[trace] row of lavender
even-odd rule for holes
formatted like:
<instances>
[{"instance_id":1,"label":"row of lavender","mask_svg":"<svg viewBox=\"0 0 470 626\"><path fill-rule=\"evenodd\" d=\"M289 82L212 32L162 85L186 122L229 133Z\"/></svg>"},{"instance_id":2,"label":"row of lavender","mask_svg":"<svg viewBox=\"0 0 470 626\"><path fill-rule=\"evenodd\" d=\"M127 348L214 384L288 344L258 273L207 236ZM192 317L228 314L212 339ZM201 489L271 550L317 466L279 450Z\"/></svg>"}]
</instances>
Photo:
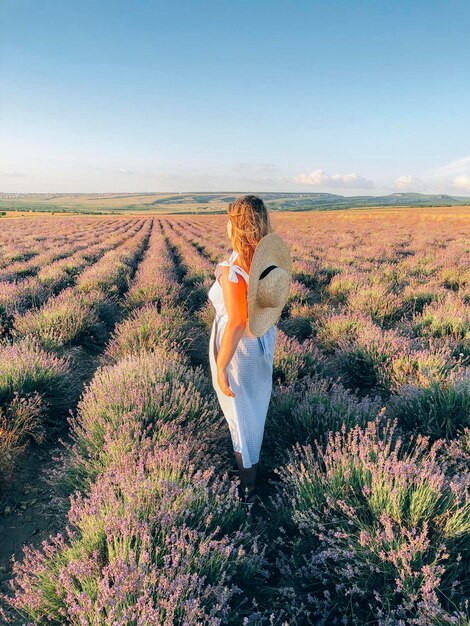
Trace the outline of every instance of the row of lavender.
<instances>
[{"instance_id":1,"label":"row of lavender","mask_svg":"<svg viewBox=\"0 0 470 626\"><path fill-rule=\"evenodd\" d=\"M46 258L42 257L41 265L29 266L28 273L21 272L14 262L6 266L4 280L0 280L0 337L9 333L14 316L33 307L37 307L44 303L51 295L56 294L66 287L73 284L77 277L84 269L97 261L106 252L116 248L127 239L139 221L127 221L121 222L115 221L111 224L97 225L92 230L89 225L82 243L74 245L67 243L65 235L57 236L57 241L51 253L47 253ZM46 235L41 235L40 240Z\"/></svg>"},{"instance_id":2,"label":"row of lavender","mask_svg":"<svg viewBox=\"0 0 470 626\"><path fill-rule=\"evenodd\" d=\"M288 304L279 326L274 365L275 386L265 431L263 464L274 473L270 545L276 547L275 569L284 586L270 600L292 623L335 623L426 624L468 623L470 529L469 468L470 452L470 378L468 364L469 315L465 287L465 257L460 230L445 234L431 227L426 230L428 238L440 236L450 248L435 265L435 283L428 287L433 305L410 315L415 324L444 307L453 323L438 325L435 318L418 328L427 329L415 337L405 334L405 319L398 328L384 328L368 309L359 311L347 300L336 299L335 273L320 265L313 238L301 238L294 247L294 282ZM208 285L207 263L228 256L220 225L173 222L167 226L183 257L185 266L194 268L189 283ZM365 280L375 281L393 264L397 275L406 270L396 253L400 246L383 243L380 249L366 251L370 263L381 257L387 265L373 270L367 264L361 269ZM422 232L401 226L403 237L416 246L418 258L427 252L421 249ZM373 237L373 224L362 233L347 231L339 249L351 252L349 234ZM199 315L209 325L211 307L198 305ZM458 264L451 269L462 283L446 283L450 272L449 259ZM292 228L283 228L278 229L288 240L296 238ZM366 257L352 247L359 268ZM449 291L441 299L434 297L441 287ZM420 264L420 259L406 260L409 267ZM451 309L455 297L460 305ZM410 275L406 284L414 285Z\"/></svg>"},{"instance_id":3,"label":"row of lavender","mask_svg":"<svg viewBox=\"0 0 470 626\"><path fill-rule=\"evenodd\" d=\"M95 229L91 228L91 224L88 220L86 224L78 223L49 225L49 228L41 230L38 227L35 235L24 235L19 241L12 235L13 228L9 229L9 238L0 245L0 281L17 281L24 277L36 275L43 266L57 261L85 248L93 235L113 229L117 226L109 221L97 224Z\"/></svg>"},{"instance_id":4,"label":"row of lavender","mask_svg":"<svg viewBox=\"0 0 470 626\"><path fill-rule=\"evenodd\" d=\"M82 236L96 227L100 229L116 222L108 219L97 223L95 219L71 220L50 220L37 218L28 220L20 219L13 219L3 224L0 233L0 270L11 264L24 263L35 257L39 256L46 250L54 246L56 242L63 242L67 239L74 239ZM21 274L21 266L17 266Z\"/></svg>"},{"instance_id":5,"label":"row of lavender","mask_svg":"<svg viewBox=\"0 0 470 626\"><path fill-rule=\"evenodd\" d=\"M220 442L226 432L201 366L193 366L192 325L178 279L181 270L175 250L161 226L154 228L146 256L140 266L126 300L127 318L117 326L103 356L102 364L87 387L70 422L74 444L68 447L51 482L60 485L70 504L66 531L53 537L38 550L25 546L23 562L15 562L15 579L12 583L13 596L2 598L34 624L189 624L223 624L257 623L260 616L249 588L262 589L268 573L266 556L249 514L240 502L234 482L218 472L214 460L220 459Z\"/></svg>"},{"instance_id":6,"label":"row of lavender","mask_svg":"<svg viewBox=\"0 0 470 626\"><path fill-rule=\"evenodd\" d=\"M119 297L127 288L129 280L146 245L152 221L138 220L134 221L116 222L109 233L111 224L106 225L101 233L89 237L90 246L78 254L73 254L67 267L61 266L56 277L65 273L67 281L56 280L45 284L41 269L33 280L43 295L36 307L33 299L26 300L17 294L4 309L5 314L4 337L0 345L0 471L3 486L12 475L17 461L24 454L31 439L41 442L49 434L62 429L66 411L76 403L81 388L93 365L92 355L99 351L119 313ZM26 280L9 283L16 289L21 290ZM56 264L52 263L47 269L54 274Z\"/></svg>"}]
</instances>

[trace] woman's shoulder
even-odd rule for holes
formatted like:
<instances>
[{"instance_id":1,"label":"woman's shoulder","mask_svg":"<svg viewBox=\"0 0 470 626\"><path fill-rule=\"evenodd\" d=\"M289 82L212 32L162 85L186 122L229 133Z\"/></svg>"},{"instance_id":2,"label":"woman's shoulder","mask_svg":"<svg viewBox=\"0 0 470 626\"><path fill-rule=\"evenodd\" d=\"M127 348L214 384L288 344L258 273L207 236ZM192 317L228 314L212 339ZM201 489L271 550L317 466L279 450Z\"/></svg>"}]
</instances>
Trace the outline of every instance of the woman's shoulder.
<instances>
[{"instance_id":1,"label":"woman's shoulder","mask_svg":"<svg viewBox=\"0 0 470 626\"><path fill-rule=\"evenodd\" d=\"M226 267L231 268L234 266L234 262L236 259L238 255L238 254L234 249L231 254L229 258L218 262L216 265L216 271L221 269L218 268Z\"/></svg>"},{"instance_id":2,"label":"woman's shoulder","mask_svg":"<svg viewBox=\"0 0 470 626\"><path fill-rule=\"evenodd\" d=\"M217 266L232 266L237 257L238 257L238 253L234 250L228 259L221 261L217 263Z\"/></svg>"},{"instance_id":3,"label":"woman's shoulder","mask_svg":"<svg viewBox=\"0 0 470 626\"><path fill-rule=\"evenodd\" d=\"M215 273L217 278L222 274L222 268L229 268L223 272L229 275L228 276L229 280L233 282L238 282L238 278L237 275L241 275L248 282L248 275L245 270L235 263L236 258L238 257L238 253L235 251L233 251L229 259L217 263Z\"/></svg>"}]
</instances>

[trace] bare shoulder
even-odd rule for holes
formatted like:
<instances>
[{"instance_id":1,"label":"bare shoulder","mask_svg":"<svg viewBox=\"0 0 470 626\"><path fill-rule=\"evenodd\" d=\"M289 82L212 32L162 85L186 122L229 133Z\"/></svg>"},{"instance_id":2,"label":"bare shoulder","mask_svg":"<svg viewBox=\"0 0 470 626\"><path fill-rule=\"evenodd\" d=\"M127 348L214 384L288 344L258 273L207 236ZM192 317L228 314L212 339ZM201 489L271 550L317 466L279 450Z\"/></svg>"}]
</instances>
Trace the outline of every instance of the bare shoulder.
<instances>
[{"instance_id":1,"label":"bare shoulder","mask_svg":"<svg viewBox=\"0 0 470 626\"><path fill-rule=\"evenodd\" d=\"M233 282L229 280L229 277L230 267L225 265L217 264L216 271L216 276L220 283L220 284L225 285L228 283L232 283Z\"/></svg>"},{"instance_id":2,"label":"bare shoulder","mask_svg":"<svg viewBox=\"0 0 470 626\"><path fill-rule=\"evenodd\" d=\"M235 271L231 276L230 272L234 269L227 266L220 266L220 282L226 290L230 290L234 292L246 292L247 288L247 285L243 275L240 273Z\"/></svg>"},{"instance_id":3,"label":"bare shoulder","mask_svg":"<svg viewBox=\"0 0 470 626\"><path fill-rule=\"evenodd\" d=\"M233 281L228 281L228 279L230 271L231 268L229 266L225 265L221 265L217 266L219 267L220 276L224 278L225 280L226 281L231 282Z\"/></svg>"}]
</instances>

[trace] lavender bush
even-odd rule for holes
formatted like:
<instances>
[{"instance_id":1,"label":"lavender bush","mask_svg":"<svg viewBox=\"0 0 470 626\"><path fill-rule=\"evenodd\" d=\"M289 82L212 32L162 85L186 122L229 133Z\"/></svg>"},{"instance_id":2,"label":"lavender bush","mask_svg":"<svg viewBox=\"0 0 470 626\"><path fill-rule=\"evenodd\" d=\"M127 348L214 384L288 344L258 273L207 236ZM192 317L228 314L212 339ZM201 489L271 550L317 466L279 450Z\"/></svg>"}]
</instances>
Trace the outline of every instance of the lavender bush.
<instances>
[{"instance_id":1,"label":"lavender bush","mask_svg":"<svg viewBox=\"0 0 470 626\"><path fill-rule=\"evenodd\" d=\"M409 352L409 341L394 330L383 330L371 323L359 327L352 338L344 337L339 339L335 351L335 364L340 373L345 384L351 388L367 394L372 390L379 392L385 397L391 392L392 380L390 369L394 361Z\"/></svg>"},{"instance_id":2,"label":"lavender bush","mask_svg":"<svg viewBox=\"0 0 470 626\"><path fill-rule=\"evenodd\" d=\"M329 431L336 432L344 428L348 430L358 424L362 426L382 413L384 409L379 397L369 397L361 398L337 382L313 376L309 376L289 385L278 385L274 387L266 422L263 446L265 450L264 465L270 468L285 461L288 450L297 442L304 444L309 443L313 445L315 440L325 444Z\"/></svg>"},{"instance_id":3,"label":"lavender bush","mask_svg":"<svg viewBox=\"0 0 470 626\"><path fill-rule=\"evenodd\" d=\"M331 312L314 322L314 331L316 342L325 354L333 354L335 350L339 345L339 342L350 341L357 339L361 327L370 323L370 318L364 315L358 314L352 315L349 313L337 313Z\"/></svg>"},{"instance_id":4,"label":"lavender bush","mask_svg":"<svg viewBox=\"0 0 470 626\"><path fill-rule=\"evenodd\" d=\"M109 343L106 350L106 357L115 362L124 357L146 351L164 350L173 352L173 358L178 358L187 350L191 342L191 327L188 323L184 309L176 304L170 307L165 307L163 313L158 311L157 307L153 304L148 304L138 309L133 311L130 316L117 326Z\"/></svg>"},{"instance_id":5,"label":"lavender bush","mask_svg":"<svg viewBox=\"0 0 470 626\"><path fill-rule=\"evenodd\" d=\"M14 562L15 580L10 584L14 595L2 599L36 624L114 624L118 625L139 624L239 624L252 607L251 589L261 585L268 575L263 546L252 529L236 494L235 485L218 479L211 470L195 470L188 461L189 444L175 441L174 446L162 450L146 440L141 449L136 448L123 457L119 464L99 477L86 499L78 493L72 496L66 537L61 533L43 542L41 550L25 546L23 560Z\"/></svg>"},{"instance_id":6,"label":"lavender bush","mask_svg":"<svg viewBox=\"0 0 470 626\"><path fill-rule=\"evenodd\" d=\"M447 377L431 381L427 386L419 386L411 384L403 385L399 392L391 398L390 405L392 415L396 416L402 425L407 428L435 438L451 438L470 426L470 367L449 372Z\"/></svg>"},{"instance_id":7,"label":"lavender bush","mask_svg":"<svg viewBox=\"0 0 470 626\"><path fill-rule=\"evenodd\" d=\"M443 439L430 445L426 438L419 435L406 444L396 434L396 422L379 426L377 421L370 421L364 429L359 426L330 435L326 447L296 444L290 451L288 464L275 469L281 480L272 499L281 533L277 542L280 552L277 562L282 578L275 601L297 615L296 623L337 624L410 624L452 623L458 612L463 616L470 588L468 552L470 547L470 514L469 481L448 477L442 455Z\"/></svg>"},{"instance_id":8,"label":"lavender bush","mask_svg":"<svg viewBox=\"0 0 470 626\"><path fill-rule=\"evenodd\" d=\"M343 303L347 301L349 294L354 292L358 288L361 283L361 279L357 274L344 272L337 275L332 278L327 288L327 292L331 302L334 303Z\"/></svg>"},{"instance_id":9,"label":"lavender bush","mask_svg":"<svg viewBox=\"0 0 470 626\"><path fill-rule=\"evenodd\" d=\"M432 383L437 383L446 380L450 375L461 367L463 361L455 358L451 346L447 345L431 345L426 349L411 349L407 352L402 352L394 356L390 363L389 371L389 382L390 390L395 393L399 393L401 388L404 386L414 385L418 387L425 387Z\"/></svg>"},{"instance_id":10,"label":"lavender bush","mask_svg":"<svg viewBox=\"0 0 470 626\"><path fill-rule=\"evenodd\" d=\"M18 458L25 450L31 439L38 443L44 439L44 430L42 422L42 402L39 394L34 393L26 397L20 397L16 392L12 399L4 408L0 407L0 491L7 485L14 472Z\"/></svg>"},{"instance_id":11,"label":"lavender bush","mask_svg":"<svg viewBox=\"0 0 470 626\"><path fill-rule=\"evenodd\" d=\"M349 294L348 299L349 307L351 311L362 313L370 316L373 321L384 328L389 328L391 324L399 319L402 313L402 300L400 296L395 293L384 284L380 283L360 288Z\"/></svg>"},{"instance_id":12,"label":"lavender bush","mask_svg":"<svg viewBox=\"0 0 470 626\"><path fill-rule=\"evenodd\" d=\"M27 397L37 392L41 397L50 420L60 419L59 412L69 406L71 397L76 393L76 384L69 359L51 354L42 349L34 339L23 339L13 344L5 343L0 346L0 405L8 405L17 393L21 397Z\"/></svg>"},{"instance_id":13,"label":"lavender bush","mask_svg":"<svg viewBox=\"0 0 470 626\"><path fill-rule=\"evenodd\" d=\"M309 339L301 343L294 338L287 336L279 327L277 330L273 367L273 375L274 381L287 384L295 382L297 379L310 374L321 373L324 367L325 358L317 348L314 341Z\"/></svg>"},{"instance_id":14,"label":"lavender bush","mask_svg":"<svg viewBox=\"0 0 470 626\"><path fill-rule=\"evenodd\" d=\"M177 361L162 357L159 353L144 352L138 355L123 358L115 366L104 366L99 369L79 402L76 416L70 419L72 437L75 443L70 452L65 475L65 484L70 488L85 489L105 467L115 462L124 450L136 445L138 434L148 426L152 430L150 434L155 440L164 439L167 433L164 425L171 423L187 427L189 436L197 438L203 436L207 437L210 431L215 438L220 426L219 414L213 396L209 394L208 381L201 369L194 370ZM110 441L110 447L105 447L106 441Z\"/></svg>"},{"instance_id":15,"label":"lavender bush","mask_svg":"<svg viewBox=\"0 0 470 626\"><path fill-rule=\"evenodd\" d=\"M417 335L435 337L445 337L449 336L462 340L469 340L470 336L470 306L462 301L457 295L451 294L447 294L445 298L439 300L426 305L423 309L422 313L414 316L413 321L413 328Z\"/></svg>"},{"instance_id":16,"label":"lavender bush","mask_svg":"<svg viewBox=\"0 0 470 626\"><path fill-rule=\"evenodd\" d=\"M102 344L107 334L107 328L116 318L117 313L115 304L101 291L95 290L84 293L75 291L72 287L49 299L39 310L31 310L14 318L13 336L28 336L35 337L46 350L58 350L72 345L91 346Z\"/></svg>"}]
</instances>

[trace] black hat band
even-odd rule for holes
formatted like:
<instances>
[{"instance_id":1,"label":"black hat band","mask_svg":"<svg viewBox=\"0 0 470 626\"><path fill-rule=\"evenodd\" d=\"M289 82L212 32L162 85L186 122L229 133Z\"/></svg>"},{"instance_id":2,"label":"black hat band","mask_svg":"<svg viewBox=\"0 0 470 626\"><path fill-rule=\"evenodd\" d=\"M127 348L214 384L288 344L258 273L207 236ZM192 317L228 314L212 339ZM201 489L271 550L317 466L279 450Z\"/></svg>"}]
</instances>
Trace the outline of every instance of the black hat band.
<instances>
[{"instance_id":1,"label":"black hat band","mask_svg":"<svg viewBox=\"0 0 470 626\"><path fill-rule=\"evenodd\" d=\"M278 266L275 265L271 265L269 266L263 270L259 277L260 280L264 278L266 276L274 269Z\"/></svg>"}]
</instances>

